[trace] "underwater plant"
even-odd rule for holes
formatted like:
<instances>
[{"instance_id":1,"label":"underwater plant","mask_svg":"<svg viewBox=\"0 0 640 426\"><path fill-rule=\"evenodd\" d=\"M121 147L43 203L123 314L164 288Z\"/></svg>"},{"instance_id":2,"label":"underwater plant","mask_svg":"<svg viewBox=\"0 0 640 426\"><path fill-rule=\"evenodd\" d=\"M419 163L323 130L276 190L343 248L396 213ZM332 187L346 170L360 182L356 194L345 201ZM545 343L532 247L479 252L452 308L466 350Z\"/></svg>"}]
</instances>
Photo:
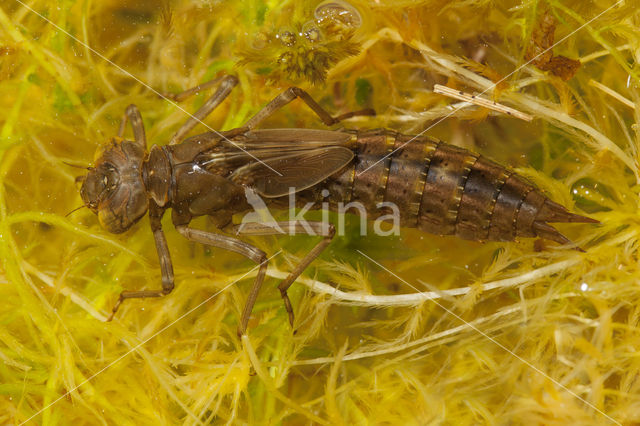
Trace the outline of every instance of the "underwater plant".
<instances>
[{"instance_id":1,"label":"underwater plant","mask_svg":"<svg viewBox=\"0 0 640 426\"><path fill-rule=\"evenodd\" d=\"M640 356L639 181L640 20L635 2L559 0L517 2L494 0L349 0L360 18L326 30L313 13L322 2L178 0L164 2L67 0L4 0L0 8L0 283L0 424L336 424L347 423L430 424L632 424L640 422ZM567 208L601 221L599 225L560 224L557 229L587 251L583 253L534 239L483 243L402 230L399 236L360 235L360 222L353 214L344 215L344 231L288 291L296 315L293 334L277 285L322 237L253 237L246 239L268 255L270 266L243 339L235 331L258 268L238 255L189 243L162 218L175 269L176 287L170 298L124 303L114 322L105 322L122 290L157 288L161 276L148 220L117 236L104 231L89 209L70 210L82 204L75 180L115 134L128 104L138 104L149 145L165 146L179 128L211 96L206 89L179 103L166 96L231 73L237 77L237 87L192 133L230 130L245 122L291 84L300 85L332 115L374 107L377 117L355 117L342 124L347 128L390 128L406 134L425 134L480 153L510 167ZM309 20L326 37L341 36L358 51L326 67L325 81L311 84L312 70L289 75L276 60L289 49L312 46L303 29ZM265 120L265 127L333 130L296 101ZM530 61L545 50L581 63L566 81ZM247 48L261 31L272 37L273 54L238 67L238 51ZM554 19L553 43L540 43L533 57L527 54L546 10ZM433 91L436 86L467 94L463 100ZM201 217L193 226L214 232L216 225ZM295 35L295 45L281 44L281 29ZM491 109L471 100L475 97L510 108ZM289 211L274 213L276 220L287 220ZM528 122L504 111L520 111ZM134 139L128 127L122 139Z\"/></svg>"},{"instance_id":2,"label":"underwater plant","mask_svg":"<svg viewBox=\"0 0 640 426\"><path fill-rule=\"evenodd\" d=\"M361 45L356 41L355 32L361 25L361 17L354 7L343 1L329 0L318 5L313 12L313 17L306 16L299 20L295 20L276 27L272 31L261 30L249 41L247 46L238 50L239 60L237 65L249 67L260 74L266 75L272 82L285 80L294 81L306 80L314 84L321 84L326 80L327 72L335 65L346 58L358 54Z\"/></svg>"}]
</instances>

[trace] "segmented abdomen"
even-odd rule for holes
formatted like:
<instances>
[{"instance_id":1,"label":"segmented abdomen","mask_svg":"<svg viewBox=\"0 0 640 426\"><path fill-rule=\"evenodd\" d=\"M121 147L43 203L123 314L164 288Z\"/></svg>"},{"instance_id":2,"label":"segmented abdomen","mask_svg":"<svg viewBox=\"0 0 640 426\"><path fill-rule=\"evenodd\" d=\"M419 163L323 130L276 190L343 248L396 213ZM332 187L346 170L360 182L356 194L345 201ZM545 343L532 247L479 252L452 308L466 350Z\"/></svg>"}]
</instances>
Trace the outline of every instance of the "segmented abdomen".
<instances>
[{"instance_id":1,"label":"segmented abdomen","mask_svg":"<svg viewBox=\"0 0 640 426\"><path fill-rule=\"evenodd\" d=\"M357 201L363 204L371 216L388 213L378 207L383 202L394 203L399 209L402 226L415 227L434 234L447 235L454 234L464 239L510 241L517 236L528 237L538 236L562 243L568 242L567 238L545 222L596 222L591 219L570 213L565 208L542 195L540 191L513 172L498 164L470 151L423 136L417 137L399 134L387 129L357 133L354 163L327 181L333 202L348 202Z\"/></svg>"}]
</instances>

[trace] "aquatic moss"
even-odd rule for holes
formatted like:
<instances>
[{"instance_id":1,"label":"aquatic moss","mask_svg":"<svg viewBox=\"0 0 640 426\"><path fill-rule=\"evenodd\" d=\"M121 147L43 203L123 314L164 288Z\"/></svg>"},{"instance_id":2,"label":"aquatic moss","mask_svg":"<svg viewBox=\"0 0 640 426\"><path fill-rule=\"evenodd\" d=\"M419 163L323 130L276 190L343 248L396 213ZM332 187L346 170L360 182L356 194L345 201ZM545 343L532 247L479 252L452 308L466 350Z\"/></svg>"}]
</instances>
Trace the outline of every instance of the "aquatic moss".
<instances>
[{"instance_id":1,"label":"aquatic moss","mask_svg":"<svg viewBox=\"0 0 640 426\"><path fill-rule=\"evenodd\" d=\"M271 11L266 23L264 8L258 8L255 22L262 27L258 32L246 35L238 48L237 53L240 59L238 64L246 69L252 69L260 74L265 75L273 82L292 81L290 82L306 81L316 84L324 83L328 71L340 61L359 52L360 47L356 33L363 22L357 9L345 2L325 1L318 4L313 11L304 2L295 6L277 8Z\"/></svg>"},{"instance_id":2,"label":"aquatic moss","mask_svg":"<svg viewBox=\"0 0 640 426\"><path fill-rule=\"evenodd\" d=\"M256 268L236 255L187 243L164 221L176 272L176 290L166 299L126 302L113 323L103 323L120 290L159 287L159 269L147 218L122 236L106 234L86 208L64 217L81 203L74 180L92 160L96 149L116 133L124 109L132 102L141 108L150 143L163 144L186 118L185 113L146 88L175 92L229 72L239 76L240 86L205 122L216 129L237 127L291 83L289 76L273 76L268 64L244 64L238 52L248 35L280 29L283 22L305 22L319 2L247 1L234 4L202 0L164 2L75 1L22 3L7 0L0 7L0 295L0 423L78 424L341 423L537 423L542 424L640 422L637 348L640 344L638 181L638 13L634 2L512 2L472 0L352 1L362 20L352 38L358 52L327 65L324 83L294 76L297 82L335 114L371 106L379 116L349 121L348 127L388 127L408 133L423 131L509 164L571 210L595 216L602 224L560 226L586 253L533 240L484 244L408 231L401 238L359 237L357 219L348 217L346 236L338 238L289 291L297 317L294 336L275 285L316 241L311 237L251 239L274 259L244 340L238 339L234 331ZM556 21L554 55L579 60L581 67L566 81L524 62L535 29L546 10ZM432 93L436 83L483 95L536 117L530 124ZM264 126L324 127L312 113L298 103L273 116ZM193 112L207 97L203 92L180 105ZM204 217L195 226L212 228Z\"/></svg>"}]
</instances>

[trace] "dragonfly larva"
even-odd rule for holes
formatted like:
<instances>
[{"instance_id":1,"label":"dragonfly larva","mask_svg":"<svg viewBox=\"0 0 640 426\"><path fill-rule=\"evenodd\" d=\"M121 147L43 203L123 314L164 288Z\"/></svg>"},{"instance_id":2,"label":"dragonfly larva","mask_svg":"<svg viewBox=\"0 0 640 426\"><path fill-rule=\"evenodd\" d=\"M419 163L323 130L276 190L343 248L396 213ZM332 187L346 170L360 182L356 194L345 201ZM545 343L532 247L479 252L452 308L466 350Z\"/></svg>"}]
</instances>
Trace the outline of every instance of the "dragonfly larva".
<instances>
[{"instance_id":1,"label":"dragonfly larva","mask_svg":"<svg viewBox=\"0 0 640 426\"><path fill-rule=\"evenodd\" d=\"M267 200L267 205L284 206L293 190L300 202L317 201L334 208L338 203L359 202L372 219L385 211L378 208L381 202L392 203L399 208L401 225L441 235L456 235L464 239L510 241L518 237L539 237L563 244L570 242L548 222L598 222L571 212L546 197L534 186L510 170L470 151L424 136L408 136L384 129L377 130L255 129L259 123L295 98L301 98L327 126L357 115L374 115L373 110L363 110L332 117L303 90L293 87L281 93L240 128L224 132L209 132L186 138L186 134L224 100L238 82L234 76L226 76L183 93L187 95L219 83L218 89L198 111L174 135L168 145L148 148L139 109L133 104L127 108L117 136L101 151L87 175L79 177L83 203L97 215L102 226L112 233L123 233L148 212L161 267L162 288L154 290L123 291L112 311L111 318L125 299L165 296L174 289L173 269L168 247L161 225L161 218L167 209L172 209L172 222L180 234L192 241L237 252L261 265L240 319L239 334L244 333L267 269L267 257L263 251L233 236L199 230L188 225L195 216L212 215L222 229L238 235L266 235L284 232L305 234L311 232L324 237L302 260L279 287L292 325L294 313L286 291L304 269L327 247L335 233L335 227L318 222L277 222L278 227L255 222L238 227L231 224L232 215L250 210L246 193L247 187ZM127 120L132 125L134 141L123 140Z\"/></svg>"}]
</instances>

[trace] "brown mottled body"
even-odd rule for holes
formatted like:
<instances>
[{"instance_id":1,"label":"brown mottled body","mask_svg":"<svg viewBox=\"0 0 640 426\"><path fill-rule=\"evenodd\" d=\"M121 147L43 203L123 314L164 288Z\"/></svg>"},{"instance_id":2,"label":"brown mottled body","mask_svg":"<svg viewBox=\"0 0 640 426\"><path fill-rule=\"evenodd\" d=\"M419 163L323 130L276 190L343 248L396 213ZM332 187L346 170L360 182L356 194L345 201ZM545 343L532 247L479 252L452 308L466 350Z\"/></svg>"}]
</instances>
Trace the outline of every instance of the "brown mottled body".
<instances>
[{"instance_id":1,"label":"brown mottled body","mask_svg":"<svg viewBox=\"0 0 640 426\"><path fill-rule=\"evenodd\" d=\"M243 311L238 332L244 333L266 273L268 259L263 251L239 239L236 235L310 234L324 237L278 286L293 326L293 310L287 294L289 286L328 245L335 234L333 225L316 222L243 223L232 236L195 229L189 225L194 216L210 215L221 230L228 230L233 214L250 210L250 198L259 195L270 205L288 207L289 195L294 192L298 202L315 201L320 208L326 202L332 209L351 202L360 202L372 220L387 213L380 204L391 203L399 209L401 225L443 235L454 234L465 239L510 241L517 237L540 237L563 243L570 241L546 222L597 222L574 214L543 196L536 188L505 168L469 151L423 136L413 137L382 129L366 131L295 129L254 129L260 122L294 99L301 98L327 126L356 115L374 115L373 110L363 110L332 117L303 90L293 86L280 94L241 127L225 132L211 132L185 138L187 134L227 96L238 81L234 76L227 76L208 82L173 97L177 101L216 84L219 88L164 146L153 145L147 152L147 142L141 116L135 104L128 107L117 135L97 156L87 175L77 178L82 183L81 196L86 206L97 215L102 226L114 233L123 233L148 212L161 268L162 289L123 291L112 312L111 319L123 301L130 298L162 297L174 289L173 267L161 220L165 210L172 209L172 221L178 232L189 240L236 252L255 262L259 269ZM122 139L127 122L131 123L134 141Z\"/></svg>"},{"instance_id":2,"label":"brown mottled body","mask_svg":"<svg viewBox=\"0 0 640 426\"><path fill-rule=\"evenodd\" d=\"M541 237L564 244L570 241L546 222L596 222L591 219L570 213L562 206L549 200L537 188L515 173L492 161L472 152L423 135L418 137L400 134L390 130L381 129L368 131L351 131L352 137L347 144L354 152L354 159L339 172L314 187L297 193L296 197L302 203L328 201L331 209L337 210L338 203L360 202L366 207L369 220L387 212L378 205L384 202L394 203L399 208L401 226L417 228L438 235L454 235L467 240L488 241L512 241L518 237ZM275 199L273 205L282 206L289 200ZM329 189L328 199L322 196L322 189ZM289 129L293 135L296 129Z\"/></svg>"}]
</instances>

